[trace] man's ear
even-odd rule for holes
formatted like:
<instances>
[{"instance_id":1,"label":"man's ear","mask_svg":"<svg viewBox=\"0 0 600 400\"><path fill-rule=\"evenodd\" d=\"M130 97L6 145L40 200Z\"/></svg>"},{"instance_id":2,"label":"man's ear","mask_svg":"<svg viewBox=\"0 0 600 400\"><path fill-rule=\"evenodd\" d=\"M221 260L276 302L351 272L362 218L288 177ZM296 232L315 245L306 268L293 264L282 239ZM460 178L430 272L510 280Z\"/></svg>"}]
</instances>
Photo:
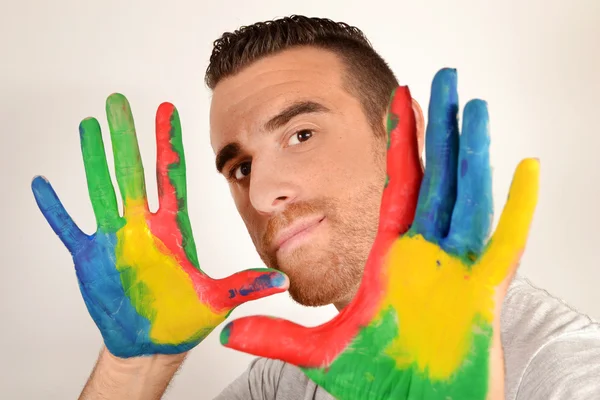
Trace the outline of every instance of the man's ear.
<instances>
[{"instance_id":1,"label":"man's ear","mask_svg":"<svg viewBox=\"0 0 600 400\"><path fill-rule=\"evenodd\" d=\"M416 131L417 137L418 149L419 155L421 159L421 163L423 166L424 135L425 137L425 125L423 113L421 108L418 102L414 99L412 99L412 106L415 117L417 132Z\"/></svg>"}]
</instances>

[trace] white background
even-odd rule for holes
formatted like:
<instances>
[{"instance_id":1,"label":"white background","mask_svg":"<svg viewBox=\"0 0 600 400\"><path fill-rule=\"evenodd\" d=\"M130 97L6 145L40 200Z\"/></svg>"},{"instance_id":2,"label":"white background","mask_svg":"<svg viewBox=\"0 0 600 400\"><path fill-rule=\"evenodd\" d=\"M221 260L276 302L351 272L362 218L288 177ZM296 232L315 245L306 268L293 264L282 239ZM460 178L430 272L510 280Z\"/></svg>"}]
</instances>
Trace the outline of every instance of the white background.
<instances>
[{"instance_id":1,"label":"white background","mask_svg":"<svg viewBox=\"0 0 600 400\"><path fill-rule=\"evenodd\" d=\"M145 166L151 206L156 207L154 113L161 101L171 101L180 109L187 157L190 211L202 267L214 277L223 277L238 270L261 265L230 197L224 179L216 174L208 130L209 92L202 83L213 39L242 25L295 13L341 20L361 28L426 110L432 77L439 68L447 66L458 68L461 103L475 96L487 100L490 106L495 197L497 216L502 208L516 163L526 156L540 157L542 168L540 200L521 270L535 283L594 317L600 318L600 268L598 264L600 187L598 161L600 100L600 1L563 1L538 0L493 2L457 0L450 1L221 1L3 1L0 17L0 113L2 189L0 220L2 224L0 298L1 322L0 397L8 399L76 399L94 363L102 340L81 299L70 257L38 210L29 186L34 174L47 175L74 219L90 234L95 227L86 187L77 127L81 119L90 115L100 119L108 145L104 100L115 90L126 95L132 104ZM216 332L194 350L166 397L172 399L210 399L245 368L251 357L220 347ZM307 324L319 324L334 315L334 308L303 309L283 294L240 307L232 316L260 313L282 316Z\"/></svg>"}]
</instances>

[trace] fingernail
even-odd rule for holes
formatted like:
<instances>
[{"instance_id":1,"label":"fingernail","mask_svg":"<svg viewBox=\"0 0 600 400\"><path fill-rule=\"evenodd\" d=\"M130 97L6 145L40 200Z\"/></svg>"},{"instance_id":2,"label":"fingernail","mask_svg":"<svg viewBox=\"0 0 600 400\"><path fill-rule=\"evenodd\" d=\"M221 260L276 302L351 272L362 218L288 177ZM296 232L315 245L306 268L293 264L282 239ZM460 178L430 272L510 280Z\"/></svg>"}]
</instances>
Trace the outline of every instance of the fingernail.
<instances>
[{"instance_id":1,"label":"fingernail","mask_svg":"<svg viewBox=\"0 0 600 400\"><path fill-rule=\"evenodd\" d=\"M288 281L287 276L284 274L280 272L276 272L271 275L271 283L273 287L282 287L287 285Z\"/></svg>"},{"instance_id":2,"label":"fingernail","mask_svg":"<svg viewBox=\"0 0 600 400\"><path fill-rule=\"evenodd\" d=\"M231 332L231 328L233 324L233 322L231 322L225 326L221 332L220 336L220 340L221 344L225 346L226 345L228 344Z\"/></svg>"}]
</instances>

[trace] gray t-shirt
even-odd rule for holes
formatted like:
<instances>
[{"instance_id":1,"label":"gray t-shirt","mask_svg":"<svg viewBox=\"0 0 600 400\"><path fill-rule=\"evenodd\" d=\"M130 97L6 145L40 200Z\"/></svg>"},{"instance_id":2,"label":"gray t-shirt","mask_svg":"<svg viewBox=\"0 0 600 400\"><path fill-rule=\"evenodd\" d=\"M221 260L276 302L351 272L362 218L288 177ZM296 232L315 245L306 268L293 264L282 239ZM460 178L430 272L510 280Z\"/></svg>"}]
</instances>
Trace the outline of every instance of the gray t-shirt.
<instances>
[{"instance_id":1,"label":"gray t-shirt","mask_svg":"<svg viewBox=\"0 0 600 400\"><path fill-rule=\"evenodd\" d=\"M506 400L600 400L600 324L589 317L576 311L561 300L534 286L526 279L517 275L510 287L504 303L501 321L506 373ZM223 391L215 400L333 400L332 396L309 379L297 367L277 360L258 358L252 362L247 370Z\"/></svg>"}]
</instances>

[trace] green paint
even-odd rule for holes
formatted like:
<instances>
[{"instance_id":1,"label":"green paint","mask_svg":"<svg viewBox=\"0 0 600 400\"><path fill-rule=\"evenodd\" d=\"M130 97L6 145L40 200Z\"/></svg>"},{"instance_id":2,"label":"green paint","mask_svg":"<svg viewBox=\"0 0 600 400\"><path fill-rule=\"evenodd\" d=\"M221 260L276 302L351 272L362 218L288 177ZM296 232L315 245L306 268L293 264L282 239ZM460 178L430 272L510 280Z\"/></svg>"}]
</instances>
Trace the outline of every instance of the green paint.
<instances>
[{"instance_id":1,"label":"green paint","mask_svg":"<svg viewBox=\"0 0 600 400\"><path fill-rule=\"evenodd\" d=\"M220 335L220 340L221 344L225 346L229 341L230 336L231 332L231 328L233 323L230 323L223 328Z\"/></svg>"},{"instance_id":2,"label":"green paint","mask_svg":"<svg viewBox=\"0 0 600 400\"><path fill-rule=\"evenodd\" d=\"M108 97L106 105L107 118L110 130L113 151L115 163L115 168L117 180L124 203L128 200L142 200L146 198L146 193L144 176L144 172L136 136L133 118L129 104L126 98L121 94L116 93Z\"/></svg>"},{"instance_id":3,"label":"green paint","mask_svg":"<svg viewBox=\"0 0 600 400\"><path fill-rule=\"evenodd\" d=\"M397 369L395 360L384 354L385 350L399 334L395 310L390 307L369 325L363 329L344 353L340 354L328 368L311 369L303 368L308 377L337 398L348 400L415 399L437 400L458 399L481 400L486 399L488 388L489 351L492 335L492 328L479 318L473 322L473 331L478 333L473 335L471 352L460 369L448 381L433 381L427 377L427 371L419 371L416 364L403 369ZM356 379L362 376L362 381Z\"/></svg>"},{"instance_id":4,"label":"green paint","mask_svg":"<svg viewBox=\"0 0 600 400\"><path fill-rule=\"evenodd\" d=\"M274 269L268 268L248 268L250 269L246 269L246 271L250 271L265 272L277 272L282 273Z\"/></svg>"},{"instance_id":5,"label":"green paint","mask_svg":"<svg viewBox=\"0 0 600 400\"><path fill-rule=\"evenodd\" d=\"M214 327L206 327L200 329L194 334L184 342L184 344L191 343L198 343L205 339L214 329Z\"/></svg>"},{"instance_id":6,"label":"green paint","mask_svg":"<svg viewBox=\"0 0 600 400\"><path fill-rule=\"evenodd\" d=\"M120 273L120 277L123 288L132 305L133 305L138 314L150 321L151 324L154 323L156 316L156 311L152 305L154 299L154 295L146 284L137 278L136 268L126 265L120 265L118 261L117 261L116 268ZM119 244L123 241L119 241L116 251L119 253ZM117 260L121 258L117 256Z\"/></svg>"},{"instance_id":7,"label":"green paint","mask_svg":"<svg viewBox=\"0 0 600 400\"><path fill-rule=\"evenodd\" d=\"M121 228L125 222L119 215L118 206L114 189L111 179L107 163L105 149L102 137L100 125L96 119L89 118L82 121L79 128L82 154L85 168L89 195L96 218L97 225L107 231L114 232Z\"/></svg>"},{"instance_id":8,"label":"green paint","mask_svg":"<svg viewBox=\"0 0 600 400\"><path fill-rule=\"evenodd\" d=\"M151 325L155 322L157 312L152 305L154 296L148 286L142 281L137 278L136 268L128 266L117 266L117 269L120 273L120 279L126 294L132 304L139 315L147 319ZM198 343L208 336L214 328L212 327L201 327L182 343L162 343L165 344L171 344L184 345L194 343Z\"/></svg>"},{"instance_id":9,"label":"green paint","mask_svg":"<svg viewBox=\"0 0 600 400\"><path fill-rule=\"evenodd\" d=\"M171 128L170 133L170 143L172 147L172 151L177 154L177 161L168 165L168 175L170 182L174 188L178 206L177 217L177 223L182 235L182 246L188 259L197 270L201 271L198 258L190 220L187 207L186 165L182 137L182 130L178 110L174 108L170 123Z\"/></svg>"},{"instance_id":10,"label":"green paint","mask_svg":"<svg viewBox=\"0 0 600 400\"><path fill-rule=\"evenodd\" d=\"M197 254L195 242L193 236L190 219L188 214L181 211L177 213L177 223L181 232L182 236L182 246L187 257L190 262L198 271L202 272L199 264L199 260Z\"/></svg>"},{"instance_id":11,"label":"green paint","mask_svg":"<svg viewBox=\"0 0 600 400\"><path fill-rule=\"evenodd\" d=\"M387 134L387 150L389 151L391 144L391 135L392 131L396 128L399 122L399 118L396 114L391 111L391 106L396 92L396 88L392 93L392 95L388 106L387 119L387 124L386 128ZM389 175L386 174L386 180L383 188L387 188L389 184Z\"/></svg>"},{"instance_id":12,"label":"green paint","mask_svg":"<svg viewBox=\"0 0 600 400\"><path fill-rule=\"evenodd\" d=\"M171 183L175 190L179 211L183 212L187 212L187 206L186 202L187 198L186 173L186 168L185 157L182 139L182 131L179 116L177 111L175 108L171 117L170 124L171 128L170 133L170 141L172 151L177 154L177 161L176 161L168 166L168 175Z\"/></svg>"},{"instance_id":13,"label":"green paint","mask_svg":"<svg viewBox=\"0 0 600 400\"><path fill-rule=\"evenodd\" d=\"M386 126L387 134L387 150L389 150L391 145L391 134L396 128L399 122L399 117L395 113L391 111L391 106L396 90L392 93L392 98L389 105L388 109L387 118L387 128Z\"/></svg>"}]
</instances>

